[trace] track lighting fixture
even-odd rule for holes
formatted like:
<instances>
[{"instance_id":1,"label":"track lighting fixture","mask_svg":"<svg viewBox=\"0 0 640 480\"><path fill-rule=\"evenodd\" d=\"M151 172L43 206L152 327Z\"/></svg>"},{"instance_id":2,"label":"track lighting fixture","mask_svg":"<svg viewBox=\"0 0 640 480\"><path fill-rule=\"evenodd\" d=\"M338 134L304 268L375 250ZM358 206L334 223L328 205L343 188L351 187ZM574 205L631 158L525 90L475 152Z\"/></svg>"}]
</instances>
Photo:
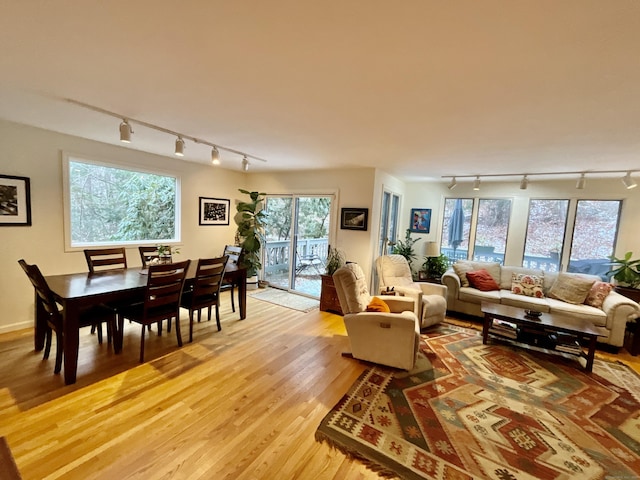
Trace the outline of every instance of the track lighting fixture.
<instances>
[{"instance_id":1,"label":"track lighting fixture","mask_svg":"<svg viewBox=\"0 0 640 480\"><path fill-rule=\"evenodd\" d=\"M583 173L582 173L576 184L576 189L577 189L581 190L585 188L586 182L585 174Z\"/></svg>"},{"instance_id":2,"label":"track lighting fixture","mask_svg":"<svg viewBox=\"0 0 640 480\"><path fill-rule=\"evenodd\" d=\"M124 143L130 143L131 141L131 134L133 133L132 129L130 125L126 119L123 119L122 122L119 127L120 135L120 141Z\"/></svg>"},{"instance_id":3,"label":"track lighting fixture","mask_svg":"<svg viewBox=\"0 0 640 480\"><path fill-rule=\"evenodd\" d=\"M454 176L449 184L448 184L447 188L450 190L454 189L457 185L456 179Z\"/></svg>"},{"instance_id":4,"label":"track lighting fixture","mask_svg":"<svg viewBox=\"0 0 640 480\"><path fill-rule=\"evenodd\" d=\"M529 181L527 177L527 175L524 175L520 183L520 189L522 190L526 190L528 186Z\"/></svg>"},{"instance_id":5,"label":"track lighting fixture","mask_svg":"<svg viewBox=\"0 0 640 480\"><path fill-rule=\"evenodd\" d=\"M628 171L624 177L623 176L622 181L624 185L627 189L631 189L637 187L637 183L632 179L631 175L631 171Z\"/></svg>"},{"instance_id":6,"label":"track lighting fixture","mask_svg":"<svg viewBox=\"0 0 640 480\"><path fill-rule=\"evenodd\" d=\"M211 154L211 160L213 165L220 165L220 155L218 150L216 146L215 145L212 149Z\"/></svg>"},{"instance_id":7,"label":"track lighting fixture","mask_svg":"<svg viewBox=\"0 0 640 480\"><path fill-rule=\"evenodd\" d=\"M476 178L473 183L473 190L475 191L479 191L480 189L480 177L478 176L476 176Z\"/></svg>"},{"instance_id":8,"label":"track lighting fixture","mask_svg":"<svg viewBox=\"0 0 640 480\"><path fill-rule=\"evenodd\" d=\"M244 156L242 162L242 167L243 171L247 172L249 169L249 162L246 156Z\"/></svg>"},{"instance_id":9,"label":"track lighting fixture","mask_svg":"<svg viewBox=\"0 0 640 480\"><path fill-rule=\"evenodd\" d=\"M133 131L131 127L132 122L138 124L150 129L162 132L177 137L175 144L175 155L182 157L186 148L185 139L197 144L207 145L212 148L211 153L211 162L215 165L220 164L220 149L242 157L246 164L246 168L243 161L243 168L247 171L250 159L267 163L265 159L252 155L198 138L143 121L124 116L120 114L82 102L68 98L64 100L72 104L97 112L123 120L119 127L120 135L120 140L125 143L130 143Z\"/></svg>"},{"instance_id":10,"label":"track lighting fixture","mask_svg":"<svg viewBox=\"0 0 640 480\"><path fill-rule=\"evenodd\" d=\"M175 155L180 157L184 156L185 143L182 137L178 136L175 143Z\"/></svg>"}]
</instances>

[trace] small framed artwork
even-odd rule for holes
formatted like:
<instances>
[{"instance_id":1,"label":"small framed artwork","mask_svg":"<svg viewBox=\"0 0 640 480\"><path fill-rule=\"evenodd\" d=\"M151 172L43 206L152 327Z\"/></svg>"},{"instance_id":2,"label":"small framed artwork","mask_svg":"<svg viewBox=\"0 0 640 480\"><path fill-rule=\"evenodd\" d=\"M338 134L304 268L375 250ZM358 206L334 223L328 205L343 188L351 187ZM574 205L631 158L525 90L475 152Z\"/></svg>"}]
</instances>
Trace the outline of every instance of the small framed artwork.
<instances>
[{"instance_id":1,"label":"small framed artwork","mask_svg":"<svg viewBox=\"0 0 640 480\"><path fill-rule=\"evenodd\" d=\"M16 176L0 175L0 226L31 226L30 182L30 178Z\"/></svg>"},{"instance_id":2,"label":"small framed artwork","mask_svg":"<svg viewBox=\"0 0 640 480\"><path fill-rule=\"evenodd\" d=\"M340 227L341 229L356 230L366 231L368 224L368 208L341 208L341 220Z\"/></svg>"},{"instance_id":3,"label":"small framed artwork","mask_svg":"<svg viewBox=\"0 0 640 480\"><path fill-rule=\"evenodd\" d=\"M432 210L430 209L413 208L411 211L411 216L410 231L414 233L430 233L430 229L431 215Z\"/></svg>"},{"instance_id":4,"label":"small framed artwork","mask_svg":"<svg viewBox=\"0 0 640 480\"><path fill-rule=\"evenodd\" d=\"M205 197L199 197L200 202L199 211L199 225L229 225L230 221L230 200L228 199L211 198Z\"/></svg>"}]
</instances>

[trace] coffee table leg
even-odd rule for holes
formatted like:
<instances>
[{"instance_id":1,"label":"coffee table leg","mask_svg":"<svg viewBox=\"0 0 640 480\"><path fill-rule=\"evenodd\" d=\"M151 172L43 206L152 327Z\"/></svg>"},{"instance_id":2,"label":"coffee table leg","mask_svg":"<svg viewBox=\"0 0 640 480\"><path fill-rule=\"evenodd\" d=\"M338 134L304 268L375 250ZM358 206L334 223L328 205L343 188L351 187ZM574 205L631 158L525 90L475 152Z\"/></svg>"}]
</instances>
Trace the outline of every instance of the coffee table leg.
<instances>
[{"instance_id":1,"label":"coffee table leg","mask_svg":"<svg viewBox=\"0 0 640 480\"><path fill-rule=\"evenodd\" d=\"M485 313L484 317L483 330L483 344L487 344L488 336L489 329L492 323L492 318L490 315Z\"/></svg>"},{"instance_id":2,"label":"coffee table leg","mask_svg":"<svg viewBox=\"0 0 640 480\"><path fill-rule=\"evenodd\" d=\"M588 372L592 372L596 348L597 336L591 336L589 340L589 344L588 348L587 359L585 370Z\"/></svg>"}]
</instances>

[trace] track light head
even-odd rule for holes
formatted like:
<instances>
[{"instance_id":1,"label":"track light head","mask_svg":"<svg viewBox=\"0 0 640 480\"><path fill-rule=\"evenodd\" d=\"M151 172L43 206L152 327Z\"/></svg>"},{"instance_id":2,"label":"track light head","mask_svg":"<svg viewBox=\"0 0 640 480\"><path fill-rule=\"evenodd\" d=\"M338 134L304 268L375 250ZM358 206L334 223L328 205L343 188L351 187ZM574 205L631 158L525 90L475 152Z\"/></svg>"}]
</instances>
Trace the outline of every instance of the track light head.
<instances>
[{"instance_id":1,"label":"track light head","mask_svg":"<svg viewBox=\"0 0 640 480\"><path fill-rule=\"evenodd\" d=\"M520 189L522 190L526 190L528 186L529 181L527 175L525 174L522 179L520 183Z\"/></svg>"},{"instance_id":2,"label":"track light head","mask_svg":"<svg viewBox=\"0 0 640 480\"><path fill-rule=\"evenodd\" d=\"M447 188L450 190L454 189L457 185L457 182L455 177L454 176L448 185Z\"/></svg>"},{"instance_id":3,"label":"track light head","mask_svg":"<svg viewBox=\"0 0 640 480\"><path fill-rule=\"evenodd\" d=\"M212 149L211 154L211 160L213 165L220 165L220 155L218 150L216 146L215 145Z\"/></svg>"},{"instance_id":4,"label":"track light head","mask_svg":"<svg viewBox=\"0 0 640 480\"><path fill-rule=\"evenodd\" d=\"M244 156L242 162L242 167L243 171L247 172L249 169L249 162L246 156Z\"/></svg>"},{"instance_id":5,"label":"track light head","mask_svg":"<svg viewBox=\"0 0 640 480\"><path fill-rule=\"evenodd\" d=\"M183 139L179 136L176 140L175 145L175 155L178 156L183 157L184 155L185 143Z\"/></svg>"},{"instance_id":6,"label":"track light head","mask_svg":"<svg viewBox=\"0 0 640 480\"><path fill-rule=\"evenodd\" d=\"M577 189L581 190L585 188L586 182L585 174L583 173L582 173L576 184L576 189Z\"/></svg>"},{"instance_id":7,"label":"track light head","mask_svg":"<svg viewBox=\"0 0 640 480\"><path fill-rule=\"evenodd\" d=\"M478 176L476 176L476 178L473 183L473 190L475 191L479 191L480 189L480 177Z\"/></svg>"},{"instance_id":8,"label":"track light head","mask_svg":"<svg viewBox=\"0 0 640 480\"><path fill-rule=\"evenodd\" d=\"M637 187L637 183L633 180L631 176L631 172L630 171L626 173L626 174L622 179L622 181L624 185L627 189L631 189Z\"/></svg>"},{"instance_id":9,"label":"track light head","mask_svg":"<svg viewBox=\"0 0 640 480\"><path fill-rule=\"evenodd\" d=\"M132 129L130 125L126 119L123 119L123 120L119 127L120 135L120 141L124 143L130 143L131 141L131 134L133 133Z\"/></svg>"}]
</instances>

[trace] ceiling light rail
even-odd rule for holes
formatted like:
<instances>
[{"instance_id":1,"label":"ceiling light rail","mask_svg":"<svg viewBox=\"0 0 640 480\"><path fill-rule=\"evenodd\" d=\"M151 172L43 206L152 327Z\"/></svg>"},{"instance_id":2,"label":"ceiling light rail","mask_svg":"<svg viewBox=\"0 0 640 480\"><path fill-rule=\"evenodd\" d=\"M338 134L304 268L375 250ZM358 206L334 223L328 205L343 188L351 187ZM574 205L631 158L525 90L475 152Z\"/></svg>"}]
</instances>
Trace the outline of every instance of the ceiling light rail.
<instances>
[{"instance_id":1,"label":"ceiling light rail","mask_svg":"<svg viewBox=\"0 0 640 480\"><path fill-rule=\"evenodd\" d=\"M446 186L449 190L453 189L458 183L458 179L465 178L473 179L473 190L480 190L480 178L503 177L521 177L520 189L526 189L531 181L529 177L536 176L556 176L579 175L576 187L578 189L584 189L586 184L586 175L609 174L626 174L620 179L627 189L635 188L638 184L631 176L631 173L640 172L640 169L629 169L625 170L601 170L553 172L541 173L515 173L493 174L469 175L444 175L440 178L447 179L451 179L450 183Z\"/></svg>"},{"instance_id":2,"label":"ceiling light rail","mask_svg":"<svg viewBox=\"0 0 640 480\"><path fill-rule=\"evenodd\" d=\"M130 143L133 131L131 125L133 123L158 131L171 135L176 137L175 148L175 155L180 156L184 156L185 144L184 140L188 140L194 143L205 145L212 147L211 156L211 160L214 165L220 165L220 150L232 153L242 157L242 166L244 171L248 171L249 159L260 161L266 163L267 160L235 149L219 145L200 138L188 135L140 120L129 117L98 107L66 97L67 102L101 113L117 118L121 119L122 122L119 127L120 135L120 140L125 143Z\"/></svg>"}]
</instances>

